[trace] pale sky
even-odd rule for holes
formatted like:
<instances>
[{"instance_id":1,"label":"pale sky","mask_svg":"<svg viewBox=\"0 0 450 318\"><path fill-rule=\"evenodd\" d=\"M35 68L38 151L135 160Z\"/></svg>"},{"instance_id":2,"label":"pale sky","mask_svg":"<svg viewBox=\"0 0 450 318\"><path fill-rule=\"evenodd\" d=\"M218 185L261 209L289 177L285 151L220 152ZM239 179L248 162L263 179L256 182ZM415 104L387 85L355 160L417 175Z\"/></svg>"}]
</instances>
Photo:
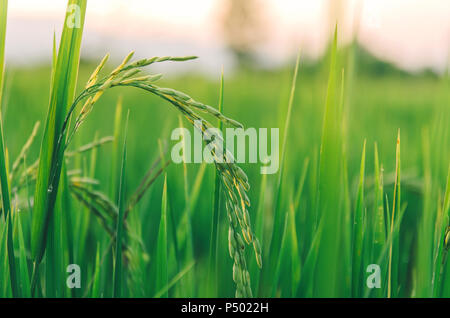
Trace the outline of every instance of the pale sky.
<instances>
[{"instance_id":1,"label":"pale sky","mask_svg":"<svg viewBox=\"0 0 450 318\"><path fill-rule=\"evenodd\" d=\"M260 0L263 4L267 29L264 43L260 45L259 54L263 60L270 64L282 63L296 54L299 47L309 57L316 58L322 54L330 35L330 21L338 19L342 42L348 41L358 24L357 37L360 43L375 55L408 70L418 70L427 67L441 72L447 67L450 55L450 0ZM109 51L118 58L133 49L138 56L195 54L201 58L196 66L207 70L220 70L220 66L231 64L231 58L227 51L217 23L223 0L88 0L88 4L82 53L86 56L100 56ZM13 63L29 63L50 58L51 54L53 31L60 32L67 0L9 0L6 60ZM345 4L345 13L339 14L337 9L331 10L330 6L341 2Z\"/></svg>"}]
</instances>

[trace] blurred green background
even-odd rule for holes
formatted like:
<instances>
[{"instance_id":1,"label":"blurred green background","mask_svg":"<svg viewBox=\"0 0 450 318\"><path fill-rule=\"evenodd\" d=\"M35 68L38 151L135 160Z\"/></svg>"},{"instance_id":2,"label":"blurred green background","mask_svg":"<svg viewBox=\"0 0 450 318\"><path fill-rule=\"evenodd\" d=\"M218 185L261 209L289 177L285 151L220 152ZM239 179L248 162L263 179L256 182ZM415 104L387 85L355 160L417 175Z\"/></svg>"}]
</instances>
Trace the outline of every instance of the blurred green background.
<instances>
[{"instance_id":1,"label":"blurred green background","mask_svg":"<svg viewBox=\"0 0 450 318\"><path fill-rule=\"evenodd\" d=\"M412 247L416 244L416 228L421 208L422 174L422 135L424 127L431 130L439 120L443 121L448 133L448 81L432 73L409 74L377 60L361 49L356 48L355 69L347 107L347 147L349 181L352 203L356 195L362 144L367 139L367 188L373 184L373 146L376 141L384 169L386 192L392 192L395 167L395 149L397 130L401 130L403 201L408 202L401 256L401 260L409 270L414 266ZM171 146L175 143L169 139L172 129L179 126L178 112L168 103L137 90L129 89L114 89L103 96L73 142L72 148L91 142L96 134L100 137L113 135L115 110L119 96L123 97L124 114L130 108L130 120L128 136L127 195L131 194L138 185L144 173L159 154L158 139ZM225 69L224 114L237 119L247 127L264 128L279 127L281 132L284 126L294 63L282 68L270 71L248 65L229 73ZM328 58L316 63L302 60L299 72L287 145L286 166L284 183L286 192L294 192L301 174L304 160L317 161L322 131L328 71ZM50 67L42 66L8 69L6 77L6 95L3 114L5 133L10 157L15 158L28 137L35 122L45 120L48 99ZM214 189L214 165L208 165L202 180L200 193L191 212L195 265L195 283L191 287L195 296L209 296L207 272ZM162 188L164 177L160 177L133 212L136 216L132 233L138 233L141 244L135 262L148 262L155 247L159 224ZM170 75L161 81L160 86L175 88L211 105L218 105L220 79L214 80L201 74L189 73L180 76ZM270 234L270 221L273 215L277 175L268 175L264 202L258 202L262 177L259 164L242 164L242 168L247 172L251 185L249 196L254 205L249 210L254 221L258 208L264 213L266 232ZM231 274L232 262L227 253L227 221L222 208L219 242L219 296L233 296L234 290ZM169 204L175 224L179 221L185 206L183 178L183 165L171 164L167 171ZM99 148L93 176L101 182L95 189L108 193L111 188L110 180L112 145L108 144ZM438 149L433 149L437 165L436 182L444 190L450 140L445 139ZM86 258L82 259L82 267L92 273L98 239L93 233L102 233L98 229L85 237ZM305 199L300 206L298 218L310 209L313 199L313 175L308 173ZM79 86L84 84L96 63L83 60L80 67ZM88 153L69 163L70 168L80 167L86 175L90 157ZM189 188L192 188L200 166L188 163L187 168ZM29 155L30 163L37 157L42 130L41 129ZM148 296L148 290L138 284L135 289L130 289L130 296ZM173 277L184 264L175 262L169 266L169 277ZM408 295L411 287L407 283L412 272L404 272L404 295ZM302 241L303 233L298 233L299 244L304 258L309 245ZM89 227L99 228L98 220L91 216ZM173 296L186 295L179 288L170 291ZM75 213L86 213L80 205L75 203ZM263 250L268 248L267 234L262 240ZM374 199L368 194L368 205ZM258 295L267 296L267 292L261 291ZM102 278L108 285L108 277Z\"/></svg>"}]
</instances>

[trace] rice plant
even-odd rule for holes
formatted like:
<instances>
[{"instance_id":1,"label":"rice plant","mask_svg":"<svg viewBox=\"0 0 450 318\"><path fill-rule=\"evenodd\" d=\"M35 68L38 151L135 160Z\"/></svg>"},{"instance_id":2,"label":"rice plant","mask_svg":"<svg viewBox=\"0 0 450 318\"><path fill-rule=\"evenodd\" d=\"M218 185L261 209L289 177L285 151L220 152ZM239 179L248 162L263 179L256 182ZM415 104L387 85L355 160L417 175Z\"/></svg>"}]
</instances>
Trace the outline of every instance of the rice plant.
<instances>
[{"instance_id":1,"label":"rice plant","mask_svg":"<svg viewBox=\"0 0 450 318\"><path fill-rule=\"evenodd\" d=\"M337 25L324 64L326 76L308 73L302 55L298 55L295 66L276 74L245 70L228 79L223 70L219 84L192 76L187 80L166 79L160 74L150 73L156 63L195 63L196 56L173 57L165 56L133 60L134 52L130 53L114 68L107 55L96 65L79 63L87 0L69 0L65 22L71 15L70 6L80 7L79 28L64 22L60 42L54 41L47 111L40 104L47 96L41 93L36 96L39 109L46 118L18 118L19 110L13 99L4 100L4 61L7 0L0 0L0 181L1 197L0 244L0 297L393 297L450 297L450 264L448 257L450 234L450 190L448 76L434 80L422 79L426 89L417 86L418 97L411 97L409 85L419 85L402 79L389 79L387 84L363 77L357 82L358 53L354 45L347 48L339 46ZM282 129L280 168L276 175L261 175L254 165L237 165L223 138L212 136L210 128L245 127L241 125L277 126ZM213 159L213 164L178 165L171 161L167 129L186 126L199 132ZM18 74L13 80L10 95L22 95L20 83L25 82L29 93L42 90L41 81L30 83ZM69 265L77 265L81 270L79 286L70 280ZM12 120L27 123L26 134L14 129ZM208 101L204 103L172 87L181 87ZM432 104L425 112L420 103ZM403 109L404 100L408 100L408 109ZM8 114L1 114L8 105Z\"/></svg>"}]
</instances>

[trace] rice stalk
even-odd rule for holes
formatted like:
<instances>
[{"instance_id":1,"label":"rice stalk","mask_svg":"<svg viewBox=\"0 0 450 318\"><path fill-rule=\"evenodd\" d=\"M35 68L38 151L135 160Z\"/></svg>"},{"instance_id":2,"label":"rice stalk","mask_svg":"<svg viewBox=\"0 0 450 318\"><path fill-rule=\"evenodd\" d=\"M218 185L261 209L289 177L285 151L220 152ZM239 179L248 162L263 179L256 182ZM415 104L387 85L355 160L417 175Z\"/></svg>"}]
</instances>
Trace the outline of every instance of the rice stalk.
<instances>
[{"instance_id":1,"label":"rice stalk","mask_svg":"<svg viewBox=\"0 0 450 318\"><path fill-rule=\"evenodd\" d=\"M63 151L57 147L57 139L65 137L59 135L65 116L67 108L73 101L78 72L81 43L87 0L69 0L68 7L75 4L80 10L80 28L69 28L69 23L65 23L62 34L53 76L48 113L41 146L33 212L31 243L32 255L37 268L41 262L45 251L49 224L53 215L63 158ZM65 21L71 18L71 12L67 11ZM34 276L33 291L36 285L37 276Z\"/></svg>"},{"instance_id":2,"label":"rice stalk","mask_svg":"<svg viewBox=\"0 0 450 318\"><path fill-rule=\"evenodd\" d=\"M98 218L101 224L109 235L112 237L114 236L114 231L110 225L111 221L109 221L111 217L104 214L102 211L105 211L105 207L97 201L93 201L91 197L88 196L88 198L79 191L72 187L72 194L91 212ZM115 215L114 220L118 217ZM115 210L118 209L114 206ZM95 195L92 192L91 195ZM99 197L95 197L96 199Z\"/></svg>"},{"instance_id":3,"label":"rice stalk","mask_svg":"<svg viewBox=\"0 0 450 318\"><path fill-rule=\"evenodd\" d=\"M268 255L270 255L268 262L268 266L263 270L262 275L264 284L272 284L272 278L270 277L271 273L275 271L279 257L278 256L281 249L282 238L285 230L284 227L286 216L282 206L283 181L284 175L285 156L287 151L287 143L293 105L295 94L301 55L299 51L297 57L291 84L289 96L288 106L284 123L283 141L282 144L281 153L280 168L278 173L274 214L273 219L273 227L270 242Z\"/></svg>"},{"instance_id":4,"label":"rice stalk","mask_svg":"<svg viewBox=\"0 0 450 318\"><path fill-rule=\"evenodd\" d=\"M120 152L120 135L122 131L122 109L123 99L122 95L120 95L117 102L115 111L114 122L114 135L112 155L111 164L111 170L110 193L110 197L115 201L117 201L117 197L119 180L118 172L120 169L119 167L121 155Z\"/></svg>"},{"instance_id":5,"label":"rice stalk","mask_svg":"<svg viewBox=\"0 0 450 318\"><path fill-rule=\"evenodd\" d=\"M344 264L340 260L340 247L345 244L344 240L348 234L344 225L345 217L345 201L341 199L345 191L345 184L343 187L345 161L343 147L342 110L337 99L337 71L338 67L337 36L337 28L336 26L331 51L331 57L328 81L320 152L319 167L318 194L316 198L317 202L318 217L323 226L318 244L317 261L315 271L315 278L313 296L318 297L336 297L340 293L338 281L338 270L331 271L326 268L331 264ZM341 266L340 270L346 270L346 266Z\"/></svg>"},{"instance_id":6,"label":"rice stalk","mask_svg":"<svg viewBox=\"0 0 450 318\"><path fill-rule=\"evenodd\" d=\"M209 287L215 296L217 295L218 289L218 248L220 212L220 199L221 187L220 176L217 170L215 174L214 186L213 213L211 227L210 245L209 254L209 268L208 275ZM222 113L223 112L224 90L224 73L222 68L221 76L220 81L220 91L219 96L218 111ZM218 128L222 133L223 127L222 122L218 119Z\"/></svg>"},{"instance_id":7,"label":"rice stalk","mask_svg":"<svg viewBox=\"0 0 450 318\"><path fill-rule=\"evenodd\" d=\"M12 183L14 176L17 172L26 155L27 155L32 144L35 138L41 122L37 121L33 129L31 134L22 148L18 156L14 162L9 176L10 178L10 182Z\"/></svg>"},{"instance_id":8,"label":"rice stalk","mask_svg":"<svg viewBox=\"0 0 450 318\"><path fill-rule=\"evenodd\" d=\"M172 287L179 281L192 269L195 264L195 262L194 261L189 264L175 276L172 279L168 284L159 290L153 297L154 298L160 298L167 293L168 290Z\"/></svg>"},{"instance_id":9,"label":"rice stalk","mask_svg":"<svg viewBox=\"0 0 450 318\"><path fill-rule=\"evenodd\" d=\"M366 151L366 141L364 141L360 170L360 174L357 197L355 208L353 227L353 253L352 258L353 262L352 267L353 272L352 275L353 276L352 297L358 297L361 292L362 286L361 282L364 282L363 275L364 272L362 267L363 257L363 248L366 224L367 220L365 215L364 198L364 186Z\"/></svg>"},{"instance_id":10,"label":"rice stalk","mask_svg":"<svg viewBox=\"0 0 450 318\"><path fill-rule=\"evenodd\" d=\"M168 289L164 288L169 285L168 276L168 233L168 208L167 185L167 176L165 176L164 181L162 197L161 210L161 216L159 225L157 242L155 254L155 261L156 265L155 272L155 286L157 291L163 290L160 297L168 298Z\"/></svg>"},{"instance_id":11,"label":"rice stalk","mask_svg":"<svg viewBox=\"0 0 450 318\"><path fill-rule=\"evenodd\" d=\"M17 297L20 296L17 270L15 262L13 237L12 233L13 229L11 220L12 216L10 189L8 171L8 161L3 128L3 118L1 109L4 81L4 67L5 45L8 0L2 0L0 8L0 191L2 199L2 210L4 218L6 222L6 239L11 288L13 297Z\"/></svg>"},{"instance_id":12,"label":"rice stalk","mask_svg":"<svg viewBox=\"0 0 450 318\"><path fill-rule=\"evenodd\" d=\"M124 218L125 202L124 204L125 197L126 181L125 177L126 175L127 147L127 132L128 128L129 112L128 113L124 133L125 132L122 150L123 149L119 188L118 199L118 217L116 231L116 246L115 253L114 274L113 297L117 298L122 296L123 290L123 276L122 251L123 234L124 226Z\"/></svg>"},{"instance_id":13,"label":"rice stalk","mask_svg":"<svg viewBox=\"0 0 450 318\"><path fill-rule=\"evenodd\" d=\"M380 166L378 151L378 147L375 142L374 149L374 157L375 191L374 210L373 233L373 245L372 247L374 260L379 258L386 243L386 224L384 206L384 194L383 165ZM386 272L386 262L384 258L380 264L382 271L382 277L387 277ZM377 296L382 297L380 296L385 295L385 287L375 292Z\"/></svg>"},{"instance_id":14,"label":"rice stalk","mask_svg":"<svg viewBox=\"0 0 450 318\"><path fill-rule=\"evenodd\" d=\"M98 76L108 57L104 58L91 76L85 88L74 101L70 108L62 125L57 144L57 149L63 153L79 128L85 121L92 110L94 105L107 89L122 86L127 86L139 88L154 94L168 101L180 111L191 124L202 133L205 140L211 140L211 151L217 170L220 174L224 187L224 191L228 198L229 220L235 234L242 233L242 237L233 235L228 237L242 248L239 241L243 238L247 244L253 244L254 251L259 265L262 266L260 242L254 237L251 227L249 214L247 208L250 202L246 193L249 189L248 179L244 172L234 163L234 159L229 151L220 147L225 144L222 139L214 140L207 129L214 128L210 123L196 114L195 110L200 110L213 116L219 120L236 127L242 127L242 125L234 120L227 117L212 107L196 101L186 94L172 89L158 87L153 83L162 76L157 75L141 76L136 76L142 67L149 65L155 62L170 61L184 61L196 58L191 56L185 57L157 57L129 63L133 55L133 51L124 59L122 63L109 74L100 80ZM247 296L251 295L249 277L246 267L243 251L241 251L242 255L238 257L238 253L232 256L235 262L235 267L243 273L242 279L238 281L240 286L237 295ZM67 142L63 137L68 132L70 119L76 107L82 100L86 100L76 118L75 123L68 134ZM231 219L231 214L235 216L237 223Z\"/></svg>"},{"instance_id":15,"label":"rice stalk","mask_svg":"<svg viewBox=\"0 0 450 318\"><path fill-rule=\"evenodd\" d=\"M390 234L392 238L389 245L388 277L387 297L391 298L392 294L396 295L396 290L393 289L397 287L397 262L395 262L394 255L399 256L397 253L393 254L394 253L394 249L398 248L396 240L396 236L394 237L394 222L396 218L395 213L396 211L399 212L400 202L400 130L399 128L396 146L396 165L395 180L393 198L391 219Z\"/></svg>"},{"instance_id":16,"label":"rice stalk","mask_svg":"<svg viewBox=\"0 0 450 318\"><path fill-rule=\"evenodd\" d=\"M23 228L20 216L16 216L16 224L18 236L19 246L19 264L20 288L22 297L31 297L31 288L27 261L26 248L23 232Z\"/></svg>"},{"instance_id":17,"label":"rice stalk","mask_svg":"<svg viewBox=\"0 0 450 318\"><path fill-rule=\"evenodd\" d=\"M146 175L143 179L133 195L130 198L126 209L124 218L126 219L128 215L139 202L147 191L156 180L169 165L171 161L167 160L158 171L157 170L153 176L152 173L155 165L148 171ZM158 160L157 162L159 162L159 158Z\"/></svg>"},{"instance_id":18,"label":"rice stalk","mask_svg":"<svg viewBox=\"0 0 450 318\"><path fill-rule=\"evenodd\" d=\"M69 158L74 156L78 154L82 154L83 153L88 152L104 145L110 143L114 141L114 137L110 136L107 136L100 139L84 145L80 147L74 151L65 153L66 158Z\"/></svg>"}]
</instances>

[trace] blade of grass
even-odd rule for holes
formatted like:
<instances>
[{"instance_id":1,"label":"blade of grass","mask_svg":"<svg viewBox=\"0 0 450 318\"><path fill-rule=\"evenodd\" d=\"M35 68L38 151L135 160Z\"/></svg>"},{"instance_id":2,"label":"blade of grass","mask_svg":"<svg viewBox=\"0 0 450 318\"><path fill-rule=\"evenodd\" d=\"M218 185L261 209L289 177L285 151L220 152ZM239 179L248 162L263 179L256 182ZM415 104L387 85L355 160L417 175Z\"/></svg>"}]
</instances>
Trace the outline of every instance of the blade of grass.
<instances>
[{"instance_id":1,"label":"blade of grass","mask_svg":"<svg viewBox=\"0 0 450 318\"><path fill-rule=\"evenodd\" d=\"M288 107L286 115L281 152L281 157L280 166L278 174L277 186L275 204L275 208L273 226L270 242L269 253L270 257L268 260L268 266L265 266L262 271L263 278L263 282L266 286L270 284L270 273L274 272L276 269L278 258L280 252L282 241L282 236L284 232L285 216L281 210L282 199L281 197L283 192L282 187L282 183L285 161L285 157L287 150L286 148L293 105L300 62L300 51L297 56L289 98Z\"/></svg>"},{"instance_id":2,"label":"blade of grass","mask_svg":"<svg viewBox=\"0 0 450 318\"><path fill-rule=\"evenodd\" d=\"M295 297L300 282L301 266L301 262L299 252L296 228L294 203L291 196L289 207L289 210L286 214L283 238L282 241L282 245L275 275L275 278L272 290L272 297L276 297L278 286L281 282L281 276L285 277L283 278L289 277L290 286L289 286L281 291L281 297ZM280 275L283 271L284 275Z\"/></svg>"},{"instance_id":3,"label":"blade of grass","mask_svg":"<svg viewBox=\"0 0 450 318\"><path fill-rule=\"evenodd\" d=\"M0 278L1 276L0 284L1 282L0 288L1 288L0 292L0 296L5 298L10 296L10 284L11 282L9 278L9 270L7 252L7 242L6 235L7 233L6 224L0 221Z\"/></svg>"},{"instance_id":4,"label":"blade of grass","mask_svg":"<svg viewBox=\"0 0 450 318\"><path fill-rule=\"evenodd\" d=\"M313 297L314 287L314 273L318 258L319 254L320 241L322 237L323 228L324 224L324 219L322 219L319 224L315 232L311 243L311 247L304 262L303 267L302 274L300 280L300 286L303 286L298 291L298 297L305 297L309 298Z\"/></svg>"},{"instance_id":5,"label":"blade of grass","mask_svg":"<svg viewBox=\"0 0 450 318\"><path fill-rule=\"evenodd\" d=\"M407 205L405 204L397 211L399 211L397 216L394 221L394 223L391 228L393 230L389 232L386 239L386 243L381 252L380 255L375 263L376 264L382 264L384 259L388 258L389 256L390 250L392 243L395 239L396 236L398 236L400 228L406 209ZM365 293L364 297L368 298L370 291L370 289L366 289L366 293ZM389 282L389 275L385 281ZM386 288L386 294L388 294L388 288ZM388 287L390 286L388 282Z\"/></svg>"},{"instance_id":6,"label":"blade of grass","mask_svg":"<svg viewBox=\"0 0 450 318\"><path fill-rule=\"evenodd\" d=\"M97 244L96 258L95 265L94 276L93 280L91 297L95 298L99 298L101 296L100 293L100 271L101 267L100 260L100 244Z\"/></svg>"},{"instance_id":7,"label":"blade of grass","mask_svg":"<svg viewBox=\"0 0 450 318\"><path fill-rule=\"evenodd\" d=\"M13 237L12 233L11 212L12 214L9 183L7 152L5 142L3 127L3 120L1 108L4 82L4 66L5 46L5 42L7 18L7 14L8 0L2 0L0 8L0 191L2 198L2 209L4 217L7 222L7 242L8 258L11 286L13 297L19 297L19 288L17 270L15 263Z\"/></svg>"},{"instance_id":8,"label":"blade of grass","mask_svg":"<svg viewBox=\"0 0 450 318\"><path fill-rule=\"evenodd\" d=\"M122 129L122 111L123 97L119 96L117 103L115 112L114 127L114 136L112 156L111 174L110 195L114 202L118 201L117 200L117 190L118 192L117 186L119 183L119 175L118 175L120 160L120 136Z\"/></svg>"},{"instance_id":9,"label":"blade of grass","mask_svg":"<svg viewBox=\"0 0 450 318\"><path fill-rule=\"evenodd\" d=\"M84 208L86 209L81 210L78 216L79 227L77 235L78 246L77 257L79 259L83 259L83 255L85 254L86 242L89 230L91 223L91 214L89 208ZM97 148L94 148L90 154L89 160L85 159L84 163L86 168L84 170L87 178L94 179L95 175L95 171L97 160ZM98 140L98 133L95 133L94 139L93 143L96 144ZM92 186L87 185L87 189L90 190ZM90 201L88 199L88 204Z\"/></svg>"},{"instance_id":10,"label":"blade of grass","mask_svg":"<svg viewBox=\"0 0 450 318\"><path fill-rule=\"evenodd\" d=\"M323 222L323 230L322 232L315 271L314 296L325 297L335 297L338 295L337 276L338 270L329 270L329 264L334 264L339 268L343 261L340 257L341 238L348 235L344 231L340 231L343 212L342 188L343 172L342 122L341 117L342 112L337 105L336 96L337 52L337 27L336 25L331 53L331 59L327 92L325 113L324 116L319 169L318 200L318 207L319 217Z\"/></svg>"},{"instance_id":11,"label":"blade of grass","mask_svg":"<svg viewBox=\"0 0 450 318\"><path fill-rule=\"evenodd\" d=\"M36 136L40 123L39 121L35 123L35 124L31 134L22 148L20 152L20 153L16 159L13 164L12 169L9 175L10 179L10 182L13 183L14 176L17 172L21 163L23 163L26 156Z\"/></svg>"},{"instance_id":12,"label":"blade of grass","mask_svg":"<svg viewBox=\"0 0 450 318\"><path fill-rule=\"evenodd\" d=\"M57 218L57 224L59 224L59 237L62 255L60 257L62 258L61 271L65 274L64 264L74 264L73 239L74 241L72 225L73 221L72 207L69 189L69 178L67 174L67 167L64 162L61 174L60 198L58 198L59 202L59 210ZM69 290L65 289L64 291L68 297L70 295L75 298L78 289L71 289Z\"/></svg>"},{"instance_id":13,"label":"blade of grass","mask_svg":"<svg viewBox=\"0 0 450 318\"><path fill-rule=\"evenodd\" d=\"M263 174L262 176L259 193L258 200L258 207L256 210L255 231L255 235L259 238L262 245L264 246L265 238L263 234L264 233L265 209L265 193L267 185L267 174ZM250 274L257 279L253 279L253 283L254 287L253 290L255 290L258 296L262 291L259 290L262 271L259 270L256 259L252 259L250 265Z\"/></svg>"},{"instance_id":14,"label":"blade of grass","mask_svg":"<svg viewBox=\"0 0 450 318\"><path fill-rule=\"evenodd\" d=\"M342 274L337 277L338 292L341 295L351 295L352 267L352 251L353 219L350 196L348 170L348 160L347 156L348 150L347 142L348 110L348 96L345 94L351 89L348 89L349 85L345 83L349 76L346 77L344 67L341 70L341 78L340 95L338 107L338 121L341 125L340 130L341 135L342 159L342 169L341 183L342 191L341 196L342 214L341 234L341 252L343 253L341 269Z\"/></svg>"},{"instance_id":15,"label":"blade of grass","mask_svg":"<svg viewBox=\"0 0 450 318\"><path fill-rule=\"evenodd\" d=\"M383 174L383 170L382 165L380 169L378 150L377 144L375 142L374 155L375 185L375 199L374 210L375 218L374 216L373 247L373 258L378 259L386 243L386 224L384 208ZM380 265L382 277L386 277L386 269L385 261L384 258ZM383 294L383 289L380 288L375 291L375 295L381 298Z\"/></svg>"},{"instance_id":16,"label":"blade of grass","mask_svg":"<svg viewBox=\"0 0 450 318\"><path fill-rule=\"evenodd\" d=\"M207 165L204 161L199 168L189 195L190 199L184 209L177 230L177 241L180 242L180 246L184 251L184 255L183 259L185 265L194 260L192 224L192 212L198 202L199 196ZM188 295L195 294L195 278L192 272L185 275L182 279L181 287L184 293Z\"/></svg>"},{"instance_id":17,"label":"blade of grass","mask_svg":"<svg viewBox=\"0 0 450 318\"><path fill-rule=\"evenodd\" d=\"M283 229L284 229L281 241L281 246L278 259L277 258L277 263L274 274L272 288L271 297L275 298L277 295L280 279L281 272L284 264L287 259L288 250L287 235L288 237L287 231L288 227L289 213L286 213L285 216L284 224ZM283 296L285 295L280 295Z\"/></svg>"},{"instance_id":18,"label":"blade of grass","mask_svg":"<svg viewBox=\"0 0 450 318\"><path fill-rule=\"evenodd\" d=\"M23 234L23 229L20 215L16 216L17 223L19 247L19 262L20 284L21 296L27 298L31 297L31 289L29 273L27 261L26 250L25 242Z\"/></svg>"},{"instance_id":19,"label":"blade of grass","mask_svg":"<svg viewBox=\"0 0 450 318\"><path fill-rule=\"evenodd\" d=\"M447 178L445 192L441 210L442 219L439 238L438 250L435 262L435 273L433 278L434 286L434 297L450 297L450 291L449 284L444 282L450 278L450 263L447 258L450 246L450 165L448 166Z\"/></svg>"},{"instance_id":20,"label":"blade of grass","mask_svg":"<svg viewBox=\"0 0 450 318\"><path fill-rule=\"evenodd\" d=\"M433 220L435 216L434 214L437 210L434 204L432 189L432 175L430 157L431 148L430 147L428 129L422 131L422 146L424 179L423 184L423 203L422 214L419 218L418 240L417 259L417 270L416 268L417 282L416 295L419 297L430 297L432 292L432 284L429 283L433 281L432 267L433 261L433 245L434 224Z\"/></svg>"},{"instance_id":21,"label":"blade of grass","mask_svg":"<svg viewBox=\"0 0 450 318\"><path fill-rule=\"evenodd\" d=\"M188 180L187 161L187 154L185 153L183 153L183 175L184 189L184 193L185 205L187 205L189 200L188 189L189 188L188 184ZM179 122L179 126L182 130L184 128L181 115L178 116ZM183 147L185 148L187 147L186 142L186 137L183 132Z\"/></svg>"},{"instance_id":22,"label":"blade of grass","mask_svg":"<svg viewBox=\"0 0 450 318\"><path fill-rule=\"evenodd\" d=\"M157 291L163 290L160 297L167 298L168 296L168 289L164 289L169 285L168 278L168 251L167 218L168 199L167 198L167 176L166 174L164 182L162 198L161 217L159 227L155 261L156 263L156 275L155 286Z\"/></svg>"},{"instance_id":23,"label":"blade of grass","mask_svg":"<svg viewBox=\"0 0 450 318\"><path fill-rule=\"evenodd\" d=\"M64 264L73 264L68 262L69 258L68 250L69 252L68 242L64 226L65 221L63 217L67 217L65 210L65 199L67 195L66 179L65 172L66 168L65 163L62 169L61 180L56 200L54 217L50 220L48 240L47 239L46 266L46 297L64 297L67 292L71 293L71 290L65 288L65 285L60 283L65 280L65 269Z\"/></svg>"},{"instance_id":24,"label":"blade of grass","mask_svg":"<svg viewBox=\"0 0 450 318\"><path fill-rule=\"evenodd\" d=\"M160 298L171 288L185 275L192 269L195 264L195 262L194 261L189 264L174 277L172 279L168 284L168 285L163 288L154 295L153 298Z\"/></svg>"},{"instance_id":25,"label":"blade of grass","mask_svg":"<svg viewBox=\"0 0 450 318\"><path fill-rule=\"evenodd\" d=\"M12 220L11 220L13 216L11 211L7 212L7 210L5 210L7 217L6 215L7 246L9 270L11 284L11 289L13 298L20 297L21 293L18 278L18 268L16 267L16 263L14 254L13 231Z\"/></svg>"},{"instance_id":26,"label":"blade of grass","mask_svg":"<svg viewBox=\"0 0 450 318\"><path fill-rule=\"evenodd\" d=\"M129 110L128 112L125 127L124 133L123 150L120 178L118 197L118 203L117 205L119 210L116 233L116 247L115 252L114 275L114 280L113 297L116 298L122 296L123 273L122 255L122 248L124 225L125 195L126 181L125 177L126 175L127 147L127 135L129 115Z\"/></svg>"},{"instance_id":27,"label":"blade of grass","mask_svg":"<svg viewBox=\"0 0 450 318\"><path fill-rule=\"evenodd\" d=\"M364 232L365 224L365 218L364 214L365 210L364 205L364 188L365 166L366 140L364 142L361 161L360 171L360 175L357 198L355 209L354 219L353 226L353 268L352 291L353 297L359 297L360 295L362 286L364 281L362 277L363 273L362 264Z\"/></svg>"},{"instance_id":28,"label":"blade of grass","mask_svg":"<svg viewBox=\"0 0 450 318\"><path fill-rule=\"evenodd\" d=\"M395 217L395 211L398 213L400 205L400 130L399 128L398 133L396 148L396 166L395 179L393 199L393 203L391 221L391 226L390 230L391 236L393 236L394 225ZM390 298L396 295L397 281L397 262L395 262L394 256L398 256L398 254L393 252L396 248L396 237L392 237L392 239L389 246L389 252L388 275L388 284L387 297Z\"/></svg>"},{"instance_id":29,"label":"blade of grass","mask_svg":"<svg viewBox=\"0 0 450 318\"><path fill-rule=\"evenodd\" d=\"M32 256L37 268L41 262L45 251L49 224L53 214L59 182L62 163L64 155L64 149L57 146L59 140L65 140L65 135L59 136L67 110L74 98L76 83L77 79L82 35L87 2L86 0L69 0L68 6L57 59L51 90L49 107L41 147L37 181L36 186L32 224L31 243ZM72 26L73 13L77 15L79 25Z\"/></svg>"},{"instance_id":30,"label":"blade of grass","mask_svg":"<svg viewBox=\"0 0 450 318\"><path fill-rule=\"evenodd\" d=\"M214 190L213 207L213 215L211 227L210 247L209 252L209 274L208 272L209 289L210 289L208 294L217 296L218 292L218 281L217 277L218 273L218 243L220 212L220 195L221 185L220 174L216 169L215 174ZM223 113L224 85L224 78L223 67L222 70L220 84L219 103L218 108L219 112ZM222 132L223 123L218 119L218 129Z\"/></svg>"}]
</instances>

